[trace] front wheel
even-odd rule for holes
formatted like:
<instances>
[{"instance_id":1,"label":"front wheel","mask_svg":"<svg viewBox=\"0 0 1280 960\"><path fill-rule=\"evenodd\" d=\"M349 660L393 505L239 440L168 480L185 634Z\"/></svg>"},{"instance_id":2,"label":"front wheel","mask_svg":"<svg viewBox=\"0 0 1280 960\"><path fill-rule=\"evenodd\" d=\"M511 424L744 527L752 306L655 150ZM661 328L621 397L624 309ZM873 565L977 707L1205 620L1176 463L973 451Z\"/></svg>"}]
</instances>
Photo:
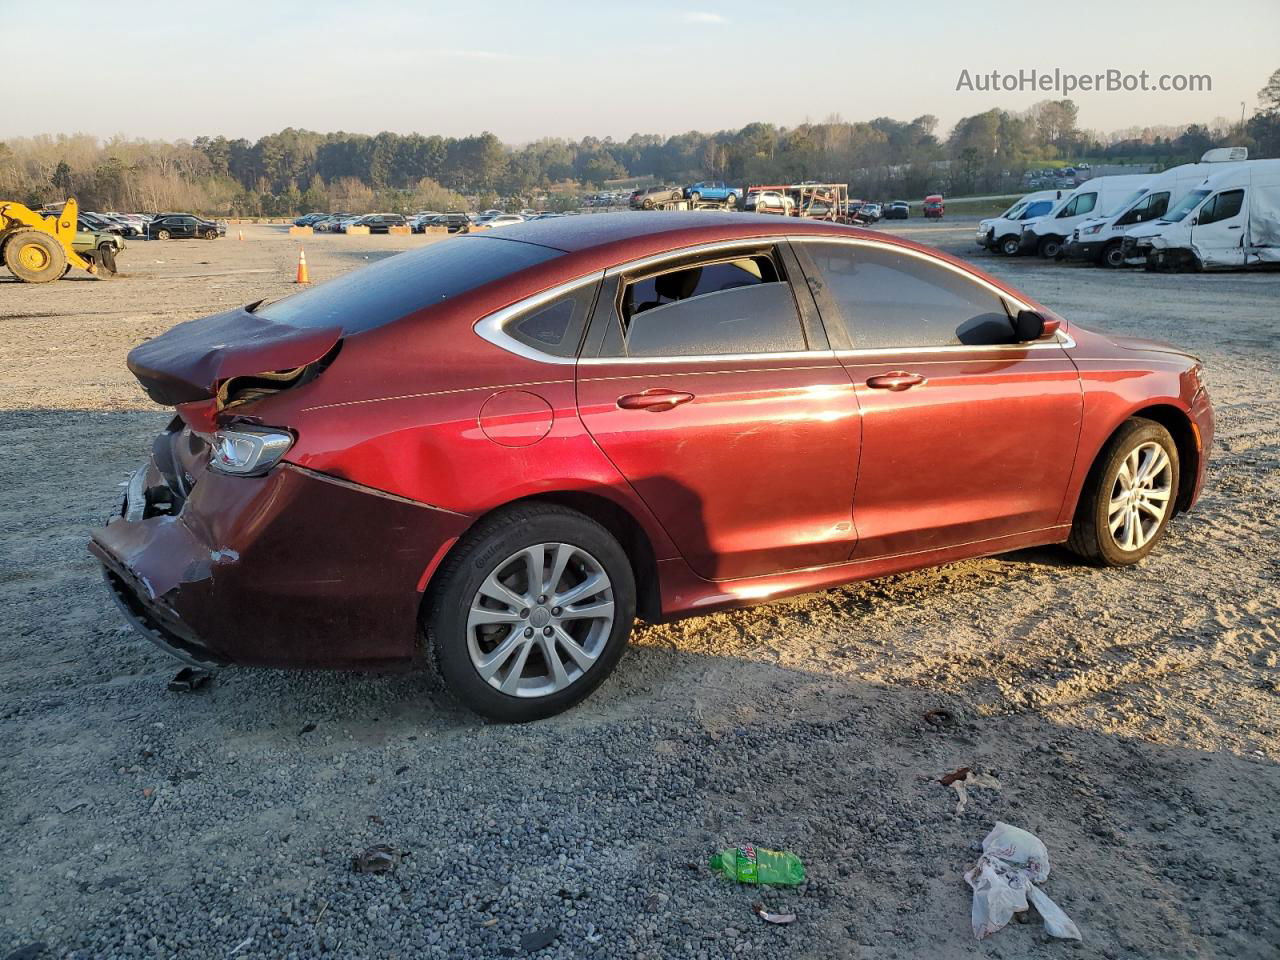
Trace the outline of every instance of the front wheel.
<instances>
[{"instance_id":1,"label":"front wheel","mask_svg":"<svg viewBox=\"0 0 1280 960\"><path fill-rule=\"evenodd\" d=\"M1055 237L1045 237L1039 241L1038 252L1039 256L1044 259L1053 259L1057 257L1062 248L1061 241Z\"/></svg>"},{"instance_id":2,"label":"front wheel","mask_svg":"<svg viewBox=\"0 0 1280 960\"><path fill-rule=\"evenodd\" d=\"M1006 256L1015 256L1019 253L1020 247L1020 241L1018 236L1010 235L1003 238L999 244L999 249L1002 254Z\"/></svg>"},{"instance_id":3,"label":"front wheel","mask_svg":"<svg viewBox=\"0 0 1280 960\"><path fill-rule=\"evenodd\" d=\"M1113 241L1105 247L1101 254L1100 261L1103 266L1110 268L1118 268L1123 266L1125 262L1125 257L1123 251L1121 241Z\"/></svg>"},{"instance_id":4,"label":"front wheel","mask_svg":"<svg viewBox=\"0 0 1280 960\"><path fill-rule=\"evenodd\" d=\"M591 693L611 672L624 651L635 616L635 582L628 558L615 538L602 526L579 512L552 504L533 504L500 512L482 522L455 547L435 578L423 616L428 655L433 656L448 687L466 706L487 717L510 723L542 719L568 709Z\"/></svg>"},{"instance_id":5,"label":"front wheel","mask_svg":"<svg viewBox=\"0 0 1280 960\"><path fill-rule=\"evenodd\" d=\"M208 230L205 234L205 238L210 240L214 240L218 238L218 234L216 230Z\"/></svg>"},{"instance_id":6,"label":"front wheel","mask_svg":"<svg viewBox=\"0 0 1280 960\"><path fill-rule=\"evenodd\" d=\"M1177 501L1181 466L1177 447L1167 429L1159 423L1141 418L1133 418L1125 422L1101 453L1089 475L1080 499L1068 544L1069 548L1090 562L1105 566L1127 566L1141 561L1164 536Z\"/></svg>"}]
</instances>

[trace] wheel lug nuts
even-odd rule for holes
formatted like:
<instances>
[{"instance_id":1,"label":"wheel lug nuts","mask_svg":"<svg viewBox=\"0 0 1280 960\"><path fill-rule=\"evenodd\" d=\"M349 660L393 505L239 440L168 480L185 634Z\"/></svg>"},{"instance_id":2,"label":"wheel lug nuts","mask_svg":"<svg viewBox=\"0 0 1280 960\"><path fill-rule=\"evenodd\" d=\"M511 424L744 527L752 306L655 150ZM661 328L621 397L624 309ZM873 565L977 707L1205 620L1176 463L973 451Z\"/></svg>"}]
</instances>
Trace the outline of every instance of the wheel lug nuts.
<instances>
[{"instance_id":1,"label":"wheel lug nuts","mask_svg":"<svg viewBox=\"0 0 1280 960\"><path fill-rule=\"evenodd\" d=\"M529 627L524 630L524 636L527 638L533 636L534 632L533 628Z\"/></svg>"},{"instance_id":2,"label":"wheel lug nuts","mask_svg":"<svg viewBox=\"0 0 1280 960\"><path fill-rule=\"evenodd\" d=\"M554 632L552 627L548 626L543 629L543 634L548 637L552 636Z\"/></svg>"},{"instance_id":3,"label":"wheel lug nuts","mask_svg":"<svg viewBox=\"0 0 1280 960\"><path fill-rule=\"evenodd\" d=\"M557 606L552 608L552 615L559 617L563 609Z\"/></svg>"},{"instance_id":4,"label":"wheel lug nuts","mask_svg":"<svg viewBox=\"0 0 1280 960\"><path fill-rule=\"evenodd\" d=\"M522 608L520 612L521 618L527 618L530 613L530 608Z\"/></svg>"},{"instance_id":5,"label":"wheel lug nuts","mask_svg":"<svg viewBox=\"0 0 1280 960\"><path fill-rule=\"evenodd\" d=\"M540 595L537 602L540 604L545 604L548 598L544 595Z\"/></svg>"}]
</instances>

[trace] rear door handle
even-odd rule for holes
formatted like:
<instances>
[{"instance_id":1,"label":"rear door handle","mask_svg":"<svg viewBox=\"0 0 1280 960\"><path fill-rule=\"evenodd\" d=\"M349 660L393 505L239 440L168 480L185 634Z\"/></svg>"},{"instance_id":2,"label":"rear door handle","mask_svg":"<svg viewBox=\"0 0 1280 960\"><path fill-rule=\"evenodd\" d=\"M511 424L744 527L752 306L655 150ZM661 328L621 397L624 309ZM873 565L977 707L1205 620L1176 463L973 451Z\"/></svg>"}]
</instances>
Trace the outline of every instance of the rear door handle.
<instances>
[{"instance_id":1,"label":"rear door handle","mask_svg":"<svg viewBox=\"0 0 1280 960\"><path fill-rule=\"evenodd\" d=\"M663 389L652 389L636 394L625 395L617 399L617 406L622 409L637 410L646 410L652 412L663 412L694 399L694 394Z\"/></svg>"},{"instance_id":2,"label":"rear door handle","mask_svg":"<svg viewBox=\"0 0 1280 960\"><path fill-rule=\"evenodd\" d=\"M874 389L886 389L892 391L901 391L917 385L921 385L927 382L925 377L918 374L898 371L871 377L866 382L867 386Z\"/></svg>"}]
</instances>

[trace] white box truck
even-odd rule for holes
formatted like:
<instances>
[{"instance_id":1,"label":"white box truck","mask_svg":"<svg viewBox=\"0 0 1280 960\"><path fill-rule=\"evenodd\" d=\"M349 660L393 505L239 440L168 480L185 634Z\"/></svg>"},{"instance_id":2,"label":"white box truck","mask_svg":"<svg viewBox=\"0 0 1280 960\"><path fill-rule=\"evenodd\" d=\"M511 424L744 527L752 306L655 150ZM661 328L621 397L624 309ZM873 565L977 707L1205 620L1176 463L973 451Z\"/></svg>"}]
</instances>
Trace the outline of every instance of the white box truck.
<instances>
[{"instance_id":1,"label":"white box truck","mask_svg":"<svg viewBox=\"0 0 1280 960\"><path fill-rule=\"evenodd\" d=\"M1150 268L1228 269L1280 264L1280 159L1254 160L1206 178L1178 202L1161 219L1131 229L1123 241L1126 258L1143 258Z\"/></svg>"},{"instance_id":2,"label":"white box truck","mask_svg":"<svg viewBox=\"0 0 1280 960\"><path fill-rule=\"evenodd\" d=\"M1019 253L1035 253L1044 258L1056 258L1078 224L1089 218L1108 213L1123 205L1127 206L1151 177L1150 174L1095 177L1085 182L1062 198L1047 215L1023 221L1019 244Z\"/></svg>"},{"instance_id":3,"label":"white box truck","mask_svg":"<svg viewBox=\"0 0 1280 960\"><path fill-rule=\"evenodd\" d=\"M979 246L1006 255L1017 254L1022 221L1044 215L1051 210L1055 202L1061 199L1067 191L1060 189L1033 192L1022 197L998 217L981 220L977 229L976 240Z\"/></svg>"},{"instance_id":4,"label":"white box truck","mask_svg":"<svg viewBox=\"0 0 1280 960\"><path fill-rule=\"evenodd\" d=\"M1087 261L1110 267L1118 267L1124 265L1123 238L1132 226L1157 220L1165 214L1171 204L1175 204L1207 177L1236 168L1247 162L1248 151L1245 147L1214 148L1206 152L1199 162L1180 165L1153 176L1131 201L1107 216L1086 219L1075 228L1071 239L1064 247L1065 259L1072 261Z\"/></svg>"}]
</instances>

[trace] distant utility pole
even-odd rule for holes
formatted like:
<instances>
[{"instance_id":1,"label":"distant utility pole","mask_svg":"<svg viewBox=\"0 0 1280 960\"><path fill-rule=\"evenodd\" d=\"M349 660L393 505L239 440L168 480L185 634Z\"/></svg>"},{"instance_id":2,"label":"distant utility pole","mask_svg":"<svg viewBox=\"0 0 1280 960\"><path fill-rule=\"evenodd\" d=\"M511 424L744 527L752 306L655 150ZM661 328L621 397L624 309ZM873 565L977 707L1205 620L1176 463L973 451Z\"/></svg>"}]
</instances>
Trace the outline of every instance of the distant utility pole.
<instances>
[{"instance_id":1,"label":"distant utility pole","mask_svg":"<svg viewBox=\"0 0 1280 960\"><path fill-rule=\"evenodd\" d=\"M1246 103L1243 101L1241 101L1241 116L1240 125L1243 130L1245 123L1245 117Z\"/></svg>"}]
</instances>

